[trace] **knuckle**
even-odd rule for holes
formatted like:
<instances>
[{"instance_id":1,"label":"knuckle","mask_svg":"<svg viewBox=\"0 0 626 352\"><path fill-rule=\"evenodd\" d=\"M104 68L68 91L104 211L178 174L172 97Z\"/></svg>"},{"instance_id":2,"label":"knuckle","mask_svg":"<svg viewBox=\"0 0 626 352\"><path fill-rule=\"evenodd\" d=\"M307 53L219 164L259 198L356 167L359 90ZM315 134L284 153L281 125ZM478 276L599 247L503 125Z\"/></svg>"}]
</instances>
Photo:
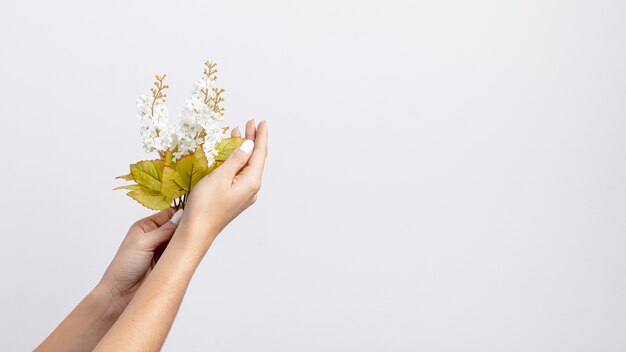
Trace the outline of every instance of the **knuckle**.
<instances>
[{"instance_id":1,"label":"knuckle","mask_svg":"<svg viewBox=\"0 0 626 352\"><path fill-rule=\"evenodd\" d=\"M129 244L132 248L141 248L143 244L143 240L141 235L140 234L136 234L131 237L130 237L128 242Z\"/></svg>"},{"instance_id":2,"label":"knuckle","mask_svg":"<svg viewBox=\"0 0 626 352\"><path fill-rule=\"evenodd\" d=\"M143 221L141 220L136 220L131 226L131 230L143 230Z\"/></svg>"},{"instance_id":3,"label":"knuckle","mask_svg":"<svg viewBox=\"0 0 626 352\"><path fill-rule=\"evenodd\" d=\"M251 181L248 186L249 191L256 194L260 189L261 186L260 182L256 181Z\"/></svg>"}]
</instances>

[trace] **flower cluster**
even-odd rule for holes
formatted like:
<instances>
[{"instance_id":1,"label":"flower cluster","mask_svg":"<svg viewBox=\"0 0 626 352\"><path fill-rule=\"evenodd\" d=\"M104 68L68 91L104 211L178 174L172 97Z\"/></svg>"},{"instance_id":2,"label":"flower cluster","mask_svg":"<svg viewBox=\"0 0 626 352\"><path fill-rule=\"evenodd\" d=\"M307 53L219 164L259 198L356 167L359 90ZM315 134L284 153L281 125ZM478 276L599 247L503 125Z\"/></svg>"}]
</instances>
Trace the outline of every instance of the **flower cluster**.
<instances>
[{"instance_id":1,"label":"flower cluster","mask_svg":"<svg viewBox=\"0 0 626 352\"><path fill-rule=\"evenodd\" d=\"M162 156L170 150L173 154L174 161L194 152L198 146L202 146L210 166L214 161L214 157L218 154L214 146L224 138L224 130L221 126L224 114L224 110L221 104L224 100L222 96L224 90L216 87L217 71L215 63L206 61L202 78L195 85L190 98L186 102L180 117L180 126L170 126L169 121L168 110L165 104L167 96L164 91L170 87L164 83L165 75L157 76L149 95L141 95L137 103L137 115L141 124L140 130L143 143L143 147L146 152L157 152Z\"/></svg>"},{"instance_id":2,"label":"flower cluster","mask_svg":"<svg viewBox=\"0 0 626 352\"><path fill-rule=\"evenodd\" d=\"M224 130L220 125L224 115L224 109L219 105L224 100L222 96L224 90L216 87L217 74L216 64L211 62L205 62L205 67L202 78L196 83L191 96L186 102L185 106L181 114L180 126L177 132L178 142L178 149L173 155L177 159L194 151L198 145L202 145L210 166L217 154L214 146L223 139Z\"/></svg>"},{"instance_id":3,"label":"flower cluster","mask_svg":"<svg viewBox=\"0 0 626 352\"><path fill-rule=\"evenodd\" d=\"M143 147L146 152L158 151L159 155L172 148L175 143L176 135L169 124L169 113L165 101L168 95L164 92L169 86L163 83L166 75L158 76L157 74L154 84L156 86L150 89L151 94L147 95L141 95L137 102L137 116L140 121L140 130L143 143Z\"/></svg>"}]
</instances>

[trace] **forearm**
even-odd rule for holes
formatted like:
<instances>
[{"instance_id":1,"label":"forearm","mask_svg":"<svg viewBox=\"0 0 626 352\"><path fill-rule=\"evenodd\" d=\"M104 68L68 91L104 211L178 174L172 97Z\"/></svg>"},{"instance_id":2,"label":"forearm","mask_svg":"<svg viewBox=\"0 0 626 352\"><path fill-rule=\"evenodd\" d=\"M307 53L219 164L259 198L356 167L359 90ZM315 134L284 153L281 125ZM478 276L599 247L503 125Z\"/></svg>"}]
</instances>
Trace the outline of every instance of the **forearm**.
<instances>
[{"instance_id":1,"label":"forearm","mask_svg":"<svg viewBox=\"0 0 626 352\"><path fill-rule=\"evenodd\" d=\"M91 351L98 343L116 321L125 308L125 303L119 300L111 290L104 285L100 284L85 297L52 333L49 337L38 346L34 351Z\"/></svg>"},{"instance_id":2,"label":"forearm","mask_svg":"<svg viewBox=\"0 0 626 352\"><path fill-rule=\"evenodd\" d=\"M151 273L136 294L124 312L100 342L94 351L159 351L172 325L192 276L215 236L205 238L204 243L190 240L192 230L187 226L179 226L166 250Z\"/></svg>"}]
</instances>

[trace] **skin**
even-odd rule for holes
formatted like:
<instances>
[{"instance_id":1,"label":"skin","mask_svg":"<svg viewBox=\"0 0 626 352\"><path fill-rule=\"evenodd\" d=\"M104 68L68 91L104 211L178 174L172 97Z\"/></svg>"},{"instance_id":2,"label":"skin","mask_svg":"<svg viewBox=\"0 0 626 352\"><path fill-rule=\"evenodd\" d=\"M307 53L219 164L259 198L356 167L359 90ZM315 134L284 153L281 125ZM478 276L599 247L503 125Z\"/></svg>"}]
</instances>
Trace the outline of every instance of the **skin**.
<instances>
[{"instance_id":1,"label":"skin","mask_svg":"<svg viewBox=\"0 0 626 352\"><path fill-rule=\"evenodd\" d=\"M267 125L264 120L256 126L254 120L249 120L246 125L245 139L254 140L254 148L250 154L238 149L218 168L198 182L189 196L183 215L178 224L169 221L176 210L168 209L138 221L131 226L117 253L98 284L35 351L159 351L172 325L189 283L200 262L219 233L237 216L255 202L261 184L263 170L267 154ZM239 137L240 133L238 127L231 132L232 136Z\"/></svg>"}]
</instances>

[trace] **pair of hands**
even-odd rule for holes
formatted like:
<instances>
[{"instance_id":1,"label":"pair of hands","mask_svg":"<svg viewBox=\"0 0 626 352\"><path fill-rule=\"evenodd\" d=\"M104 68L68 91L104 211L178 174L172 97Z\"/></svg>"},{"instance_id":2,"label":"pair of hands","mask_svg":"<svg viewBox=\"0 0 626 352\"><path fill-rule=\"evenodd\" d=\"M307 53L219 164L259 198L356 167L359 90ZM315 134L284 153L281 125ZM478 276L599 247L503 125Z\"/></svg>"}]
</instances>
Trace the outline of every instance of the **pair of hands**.
<instances>
[{"instance_id":1,"label":"pair of hands","mask_svg":"<svg viewBox=\"0 0 626 352\"><path fill-rule=\"evenodd\" d=\"M249 120L246 125L245 137L247 141L230 155L222 165L198 182L189 196L184 211L180 210L174 217L176 210L171 208L142 219L136 222L131 226L118 251L99 283L119 299L120 304L127 305L148 276L161 255L167 248L167 243L175 236L178 225L194 229L180 234L193 246L205 246L205 251L218 233L239 214L256 201L257 194L261 186L262 174L267 153L267 126L265 120L255 126L254 120ZM237 127L230 133L234 137L241 137ZM246 150L251 144L253 148Z\"/></svg>"}]
</instances>

